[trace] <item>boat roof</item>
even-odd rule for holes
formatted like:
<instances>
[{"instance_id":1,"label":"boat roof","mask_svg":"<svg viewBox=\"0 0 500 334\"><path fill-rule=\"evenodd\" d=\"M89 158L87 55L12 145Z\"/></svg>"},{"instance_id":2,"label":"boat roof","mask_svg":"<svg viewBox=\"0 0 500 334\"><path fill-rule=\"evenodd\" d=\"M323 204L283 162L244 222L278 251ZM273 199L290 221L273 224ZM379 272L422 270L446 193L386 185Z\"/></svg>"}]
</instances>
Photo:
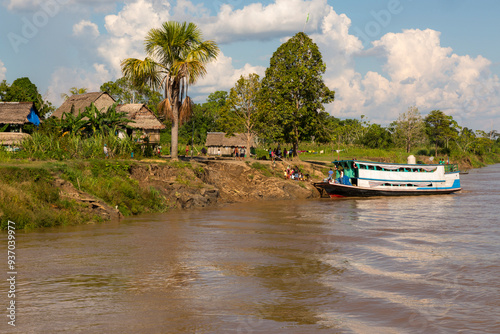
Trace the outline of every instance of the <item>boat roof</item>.
<instances>
[{"instance_id":1,"label":"boat roof","mask_svg":"<svg viewBox=\"0 0 500 334\"><path fill-rule=\"evenodd\" d=\"M343 162L351 162L364 164L377 165L382 165L401 166L401 167L406 166L418 167L427 166L445 166L442 164L410 164L390 163L384 162L366 161L352 159L348 160L336 160L331 163L335 164Z\"/></svg>"}]
</instances>

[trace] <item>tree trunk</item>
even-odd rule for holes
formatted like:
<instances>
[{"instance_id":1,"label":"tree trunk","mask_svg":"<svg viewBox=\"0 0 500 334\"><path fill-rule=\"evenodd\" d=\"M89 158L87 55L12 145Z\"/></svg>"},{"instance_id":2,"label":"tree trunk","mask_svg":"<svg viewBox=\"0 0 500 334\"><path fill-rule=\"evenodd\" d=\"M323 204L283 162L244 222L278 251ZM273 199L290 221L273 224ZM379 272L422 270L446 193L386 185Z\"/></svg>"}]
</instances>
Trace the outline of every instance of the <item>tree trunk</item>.
<instances>
[{"instance_id":1,"label":"tree trunk","mask_svg":"<svg viewBox=\"0 0 500 334\"><path fill-rule=\"evenodd\" d=\"M171 159L174 161L178 161L178 142L179 120L179 114L181 102L180 104L179 99L179 89L178 85L174 85L172 89L172 93L173 97L171 101L173 101L172 106L172 115L171 142Z\"/></svg>"},{"instance_id":2,"label":"tree trunk","mask_svg":"<svg viewBox=\"0 0 500 334\"><path fill-rule=\"evenodd\" d=\"M171 156L172 160L177 161L178 159L178 132L179 128L178 115L178 111L174 110L178 108L174 107L173 114L172 126L171 131Z\"/></svg>"},{"instance_id":3,"label":"tree trunk","mask_svg":"<svg viewBox=\"0 0 500 334\"><path fill-rule=\"evenodd\" d=\"M250 153L251 133L248 132L247 135L247 141L245 151L245 155L244 160L247 160L247 157L250 157Z\"/></svg>"}]
</instances>

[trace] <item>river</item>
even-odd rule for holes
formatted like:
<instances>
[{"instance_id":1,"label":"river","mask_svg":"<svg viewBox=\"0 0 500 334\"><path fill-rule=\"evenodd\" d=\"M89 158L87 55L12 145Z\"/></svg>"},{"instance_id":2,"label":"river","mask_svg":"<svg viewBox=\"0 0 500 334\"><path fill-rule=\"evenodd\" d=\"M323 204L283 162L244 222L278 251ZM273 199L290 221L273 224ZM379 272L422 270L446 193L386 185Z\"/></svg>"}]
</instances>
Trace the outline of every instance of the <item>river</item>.
<instances>
[{"instance_id":1,"label":"river","mask_svg":"<svg viewBox=\"0 0 500 334\"><path fill-rule=\"evenodd\" d=\"M0 300L4 315L0 319L0 332L7 333L395 333L500 333L500 227L498 213L500 198L500 165L493 165L462 176L462 192L449 195L415 197L293 201L284 201L229 205L223 208L183 211L130 218L117 222L71 227L54 228L16 234L16 328L8 326L6 314L8 285L4 279L0 287ZM7 235L4 231L1 235L1 253L6 257ZM7 272L6 258L2 267Z\"/></svg>"}]
</instances>

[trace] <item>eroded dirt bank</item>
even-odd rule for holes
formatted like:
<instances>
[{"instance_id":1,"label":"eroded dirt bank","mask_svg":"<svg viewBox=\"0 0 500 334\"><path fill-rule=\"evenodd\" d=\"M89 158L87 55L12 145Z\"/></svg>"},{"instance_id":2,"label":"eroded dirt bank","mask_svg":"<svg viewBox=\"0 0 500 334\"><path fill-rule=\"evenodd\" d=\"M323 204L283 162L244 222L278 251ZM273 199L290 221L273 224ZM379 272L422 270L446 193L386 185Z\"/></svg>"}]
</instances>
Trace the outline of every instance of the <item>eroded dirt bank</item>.
<instances>
[{"instance_id":1,"label":"eroded dirt bank","mask_svg":"<svg viewBox=\"0 0 500 334\"><path fill-rule=\"evenodd\" d=\"M296 181L284 179L283 172L287 165L296 166L292 163L250 162L229 160L227 161L215 161L171 163L159 162L140 162L130 165L127 178L138 182L138 186L147 189L153 188L157 190L170 209L182 209L199 208L239 202L247 202L264 200L303 199L319 197L320 195L310 181ZM78 202L84 212L99 216L104 220L119 219L123 216L118 207L79 189L79 186L56 176L55 185L59 188L61 197ZM325 176L318 169L307 163L299 162L298 167L311 179L320 179Z\"/></svg>"},{"instance_id":2,"label":"eroded dirt bank","mask_svg":"<svg viewBox=\"0 0 500 334\"><path fill-rule=\"evenodd\" d=\"M180 168L164 164L134 165L131 170L131 177L139 181L142 186L152 186L159 190L166 198L176 202L178 208L206 207L219 204L260 200L301 199L320 197L317 191L308 181L299 181L285 180L281 173L286 166L282 163L273 166L270 162L263 163L259 162L256 168L253 162L246 163L242 161L207 161L202 163L196 162L191 162L191 168ZM312 169L308 164L300 163L300 167L311 177L322 178L323 174Z\"/></svg>"}]
</instances>

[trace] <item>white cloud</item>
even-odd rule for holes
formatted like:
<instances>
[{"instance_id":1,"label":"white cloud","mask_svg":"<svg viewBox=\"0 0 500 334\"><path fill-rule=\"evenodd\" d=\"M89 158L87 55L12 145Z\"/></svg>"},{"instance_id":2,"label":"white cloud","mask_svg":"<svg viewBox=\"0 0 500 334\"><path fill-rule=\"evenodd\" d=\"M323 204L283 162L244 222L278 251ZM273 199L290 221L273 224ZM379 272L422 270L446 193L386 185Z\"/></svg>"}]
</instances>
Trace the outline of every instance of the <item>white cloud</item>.
<instances>
[{"instance_id":1,"label":"white cloud","mask_svg":"<svg viewBox=\"0 0 500 334\"><path fill-rule=\"evenodd\" d=\"M126 5L117 15L109 15L105 17L105 25L108 35L101 43L98 47L99 54L111 64L113 75L117 76L121 76L120 64L123 59L131 57L144 58L143 44L144 39L151 28L159 26L170 18L169 10L170 6L167 4L156 4L146 0L137 0L137 1Z\"/></svg>"},{"instance_id":2,"label":"white cloud","mask_svg":"<svg viewBox=\"0 0 500 334\"><path fill-rule=\"evenodd\" d=\"M82 69L67 68L61 67L55 70L51 77L51 82L48 91L48 100L52 101L57 106L62 103L62 99L60 95L63 93L67 93L71 87L83 88L87 88L88 92L99 91L101 84L113 79L109 71L104 64L93 63L92 71L89 71Z\"/></svg>"},{"instance_id":3,"label":"white cloud","mask_svg":"<svg viewBox=\"0 0 500 334\"><path fill-rule=\"evenodd\" d=\"M265 6L260 3L253 3L248 5L241 9L235 10L229 5L225 4L220 7L220 11L216 17L211 17L201 24L202 30L207 37L211 39L215 39L219 43L227 43L244 40L258 40L278 38L288 34L300 31L305 27L307 32L316 30L321 19L325 12L331 7L327 5L327 0L313 0L309 1L299 0L275 0L275 2ZM304 26L309 12L309 22Z\"/></svg>"},{"instance_id":4,"label":"white cloud","mask_svg":"<svg viewBox=\"0 0 500 334\"><path fill-rule=\"evenodd\" d=\"M206 9L185 0L178 1L176 7L172 9L167 5L159 4L145 0L139 0L126 5L121 12L115 15L108 15L105 19L105 27L108 33L107 38L103 39L97 49L100 55L110 63L113 76L121 76L120 64L123 59L131 57L144 58L144 39L150 29L160 25L171 18L171 11L175 13L206 13ZM234 68L231 57L226 57L221 53L216 62L207 65L207 76L199 81L192 89L196 93L207 94L217 90L227 90L231 88L241 75L255 72L263 75L265 68L246 64L241 68ZM204 31L203 23L199 28ZM173 19L178 20L177 16Z\"/></svg>"},{"instance_id":5,"label":"white cloud","mask_svg":"<svg viewBox=\"0 0 500 334\"><path fill-rule=\"evenodd\" d=\"M335 59L327 59L328 70L325 79L329 87L336 90L336 101L327 107L332 114L341 117L358 117L363 114L368 115L371 120L385 124L397 119L398 114L415 104L424 114L437 108L452 116L459 122L473 122L478 126L485 126L485 122L480 122L475 118L480 114L488 113L492 107L500 105L500 83L498 78L490 73L491 62L480 55L475 58L454 54L452 48L440 46L440 32L428 29L424 30L413 29L397 33L389 33L374 41L371 49L364 51L357 49L358 44L351 42L336 45L337 50ZM355 71L350 55L379 56L384 62L382 74L370 71L363 75ZM331 48L328 37L332 36L323 30L320 48ZM341 71L337 70L339 59L342 66L347 66Z\"/></svg>"},{"instance_id":6,"label":"white cloud","mask_svg":"<svg viewBox=\"0 0 500 334\"><path fill-rule=\"evenodd\" d=\"M73 28L73 35L76 36L88 36L92 38L95 38L99 36L99 32L98 27L96 24L91 22L87 20L81 20L81 21L74 25Z\"/></svg>"},{"instance_id":7,"label":"white cloud","mask_svg":"<svg viewBox=\"0 0 500 334\"><path fill-rule=\"evenodd\" d=\"M209 63L207 66L207 76L199 80L194 87L198 93L205 97L218 90L230 90L234 85L241 75L247 75L251 73L256 73L263 77L266 68L259 66L253 66L247 63L241 68L234 68L231 57L227 57L221 53L216 62Z\"/></svg>"},{"instance_id":8,"label":"white cloud","mask_svg":"<svg viewBox=\"0 0 500 334\"><path fill-rule=\"evenodd\" d=\"M53 8L53 6L59 6L80 4L86 7L91 6L93 11L99 11L102 9L109 9L111 4L118 2L115 0L101 0L97 1L81 0L6 0L2 3L8 10L15 11L17 10L22 11L36 11L40 10L43 6Z\"/></svg>"},{"instance_id":9,"label":"white cloud","mask_svg":"<svg viewBox=\"0 0 500 334\"><path fill-rule=\"evenodd\" d=\"M7 70L4 65L2 61L0 59L0 81L4 80L5 78L6 80L6 75L5 75Z\"/></svg>"}]
</instances>

